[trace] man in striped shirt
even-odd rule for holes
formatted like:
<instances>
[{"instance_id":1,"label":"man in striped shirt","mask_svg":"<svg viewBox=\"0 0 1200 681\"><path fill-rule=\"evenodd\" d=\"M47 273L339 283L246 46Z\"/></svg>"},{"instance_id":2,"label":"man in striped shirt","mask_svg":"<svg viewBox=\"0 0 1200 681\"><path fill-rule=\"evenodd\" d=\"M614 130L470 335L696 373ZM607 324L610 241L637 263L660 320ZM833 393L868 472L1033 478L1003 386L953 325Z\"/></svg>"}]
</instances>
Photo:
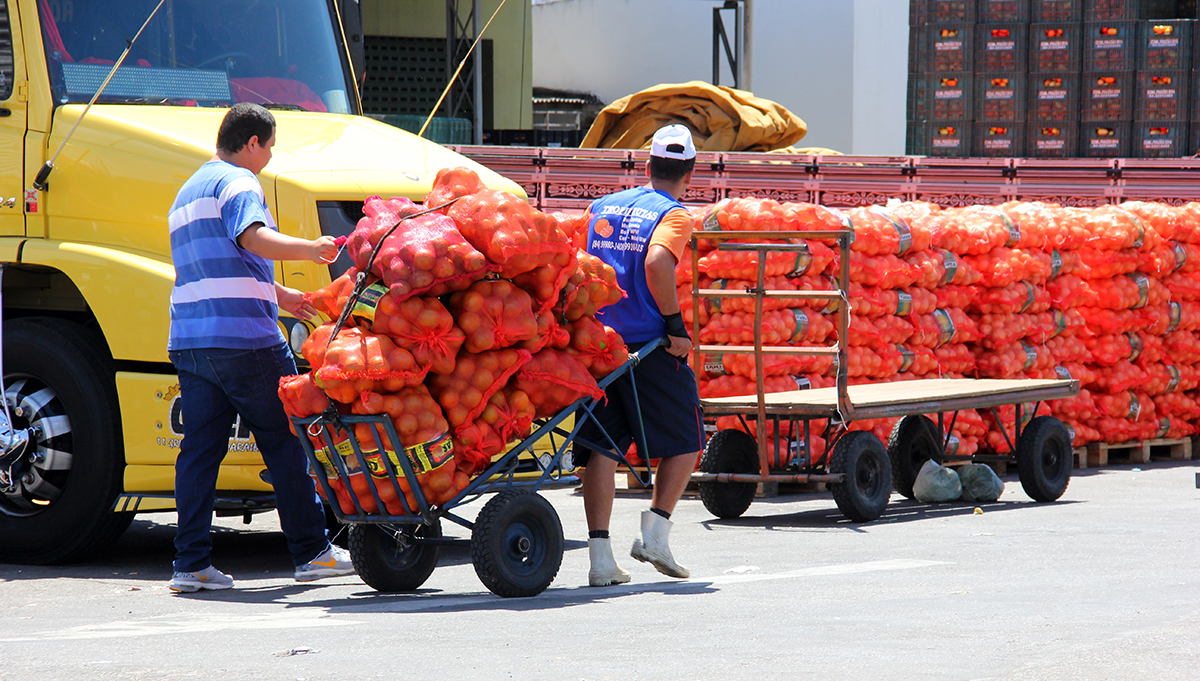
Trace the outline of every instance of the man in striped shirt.
<instances>
[{"instance_id":1,"label":"man in striped shirt","mask_svg":"<svg viewBox=\"0 0 1200 681\"><path fill-rule=\"evenodd\" d=\"M228 450L231 429L238 414L252 432L270 474L282 528L294 559L296 580L305 581L354 572L348 553L326 539L324 512L307 471L307 459L289 423L277 393L279 378L297 373L294 358L278 326L278 309L306 319L316 313L299 292L275 282L273 260L309 260L327 264L337 256L333 238L324 236L312 241L279 234L256 176L270 161L275 140L275 119L269 111L255 104L235 104L222 121L218 134L216 155L182 185L169 215L170 240L177 279L171 296L168 353L180 379L184 435L176 464L175 492L178 521L172 590L182 592L231 588L233 579L212 566L210 535L219 467Z\"/></svg>"}]
</instances>

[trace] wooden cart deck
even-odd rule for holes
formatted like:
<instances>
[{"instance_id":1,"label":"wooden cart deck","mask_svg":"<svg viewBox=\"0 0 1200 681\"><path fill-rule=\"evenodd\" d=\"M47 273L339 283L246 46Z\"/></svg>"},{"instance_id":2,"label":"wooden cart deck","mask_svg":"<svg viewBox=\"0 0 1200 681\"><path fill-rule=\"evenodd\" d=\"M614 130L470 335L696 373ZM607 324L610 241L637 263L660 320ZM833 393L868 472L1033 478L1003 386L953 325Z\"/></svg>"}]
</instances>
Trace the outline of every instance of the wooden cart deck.
<instances>
[{"instance_id":1,"label":"wooden cart deck","mask_svg":"<svg viewBox=\"0 0 1200 681\"><path fill-rule=\"evenodd\" d=\"M923 379L917 380L847 386L854 414L844 414L847 418L858 419L883 418L983 408L1072 397L1079 394L1079 382L1072 379L1050 380L1028 379ZM767 415L824 418L838 415L837 388L830 387L765 394L763 399ZM706 416L738 414L753 415L759 411L756 395L701 399Z\"/></svg>"}]
</instances>

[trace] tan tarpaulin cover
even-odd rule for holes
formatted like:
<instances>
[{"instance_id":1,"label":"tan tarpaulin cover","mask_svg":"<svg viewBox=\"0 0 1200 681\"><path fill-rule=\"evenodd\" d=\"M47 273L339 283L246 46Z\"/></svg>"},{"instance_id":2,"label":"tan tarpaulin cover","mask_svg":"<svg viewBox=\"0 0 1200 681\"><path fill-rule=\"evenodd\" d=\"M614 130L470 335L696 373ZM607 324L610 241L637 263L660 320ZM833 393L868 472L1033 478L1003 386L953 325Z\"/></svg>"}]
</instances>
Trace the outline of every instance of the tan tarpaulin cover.
<instances>
[{"instance_id":1,"label":"tan tarpaulin cover","mask_svg":"<svg viewBox=\"0 0 1200 681\"><path fill-rule=\"evenodd\" d=\"M784 107L772 101L755 97L749 92L697 81L678 84L661 84L615 101L600 112L581 144L580 148L602 148L647 149L654 132L664 125L682 123L692 130L698 151L769 151L789 146L805 136L807 129L805 122Z\"/></svg>"}]
</instances>

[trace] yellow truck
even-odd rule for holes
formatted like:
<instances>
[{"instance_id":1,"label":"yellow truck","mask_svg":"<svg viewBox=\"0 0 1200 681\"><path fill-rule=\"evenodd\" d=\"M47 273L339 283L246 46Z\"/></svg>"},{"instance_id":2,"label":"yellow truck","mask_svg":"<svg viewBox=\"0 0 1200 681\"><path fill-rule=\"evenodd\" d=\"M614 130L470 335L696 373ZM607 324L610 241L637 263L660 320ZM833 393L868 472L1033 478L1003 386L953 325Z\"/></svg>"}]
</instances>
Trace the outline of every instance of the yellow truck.
<instances>
[{"instance_id":1,"label":"yellow truck","mask_svg":"<svg viewBox=\"0 0 1200 681\"><path fill-rule=\"evenodd\" d=\"M173 509L174 464L181 437L178 381L167 358L168 302L174 279L166 217L179 186L213 153L217 128L229 105L252 100L272 109L278 123L274 159L259 178L281 231L307 238L346 235L355 227L364 199L373 195L423 198L440 167L472 166L490 186L526 196L519 186L447 149L362 115L339 5L332 0L164 0L47 0L0 1L0 277L3 311L3 386L10 428L0 428L0 562L50 563L82 559L119 537L137 512ZM242 515L272 507L271 489L250 433L236 423L218 482L218 513ZM277 278L285 285L309 291L330 282L350 265L344 257L329 267L290 262L277 265ZM309 330L295 319L281 320L296 349ZM112 67L157 5L157 9L118 69ZM40 169L55 156L44 190L34 187Z\"/></svg>"}]
</instances>

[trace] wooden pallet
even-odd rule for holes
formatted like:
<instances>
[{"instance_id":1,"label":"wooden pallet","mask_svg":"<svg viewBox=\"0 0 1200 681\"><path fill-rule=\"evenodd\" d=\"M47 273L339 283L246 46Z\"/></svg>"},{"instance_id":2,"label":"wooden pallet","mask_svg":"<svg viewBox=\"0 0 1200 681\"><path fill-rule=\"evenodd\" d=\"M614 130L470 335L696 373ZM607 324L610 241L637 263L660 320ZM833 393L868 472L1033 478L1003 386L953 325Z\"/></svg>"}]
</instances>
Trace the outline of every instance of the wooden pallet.
<instances>
[{"instance_id":1,"label":"wooden pallet","mask_svg":"<svg viewBox=\"0 0 1200 681\"><path fill-rule=\"evenodd\" d=\"M1147 441L1149 446L1152 460L1192 460L1193 438L1184 438L1182 439L1159 439Z\"/></svg>"},{"instance_id":2,"label":"wooden pallet","mask_svg":"<svg viewBox=\"0 0 1200 681\"><path fill-rule=\"evenodd\" d=\"M1088 449L1086 445L1084 446L1072 448L1075 460L1074 468L1080 469L1089 467Z\"/></svg>"},{"instance_id":3,"label":"wooden pallet","mask_svg":"<svg viewBox=\"0 0 1200 681\"><path fill-rule=\"evenodd\" d=\"M1101 443L1088 443L1087 448L1088 465L1101 467L1113 464L1136 463L1148 463L1150 459L1150 448L1148 444L1151 440L1115 444Z\"/></svg>"}]
</instances>

